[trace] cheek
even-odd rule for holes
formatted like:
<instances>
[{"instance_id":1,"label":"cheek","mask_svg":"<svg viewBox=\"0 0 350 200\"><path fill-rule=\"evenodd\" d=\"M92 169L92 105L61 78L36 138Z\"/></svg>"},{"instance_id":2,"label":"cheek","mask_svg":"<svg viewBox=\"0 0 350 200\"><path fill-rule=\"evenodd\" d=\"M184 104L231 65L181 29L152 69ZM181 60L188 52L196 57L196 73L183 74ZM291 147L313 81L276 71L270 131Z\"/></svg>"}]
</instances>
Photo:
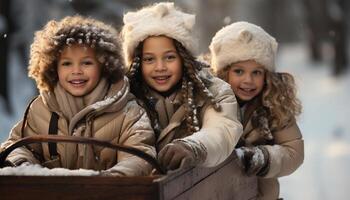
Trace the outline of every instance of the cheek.
<instances>
[{"instance_id":1,"label":"cheek","mask_svg":"<svg viewBox=\"0 0 350 200\"><path fill-rule=\"evenodd\" d=\"M100 80L101 76L101 72L99 69L98 72L97 70L95 74L94 72L94 79L96 80Z\"/></svg>"},{"instance_id":2,"label":"cheek","mask_svg":"<svg viewBox=\"0 0 350 200\"><path fill-rule=\"evenodd\" d=\"M231 85L231 89L236 93L239 87L239 84L238 83L234 81L230 81L229 84Z\"/></svg>"},{"instance_id":3,"label":"cheek","mask_svg":"<svg viewBox=\"0 0 350 200\"><path fill-rule=\"evenodd\" d=\"M263 89L264 85L265 82L264 77L262 78L256 81L258 82L256 83L260 91Z\"/></svg>"},{"instance_id":4,"label":"cheek","mask_svg":"<svg viewBox=\"0 0 350 200\"><path fill-rule=\"evenodd\" d=\"M227 81L231 86L232 89L235 90L238 88L239 84L239 78L233 75L233 73L229 73L228 71L227 77Z\"/></svg>"},{"instance_id":5,"label":"cheek","mask_svg":"<svg viewBox=\"0 0 350 200\"><path fill-rule=\"evenodd\" d=\"M60 80L66 76L67 72L67 70L65 70L60 67L58 67L57 70L57 76L59 80Z\"/></svg>"},{"instance_id":6,"label":"cheek","mask_svg":"<svg viewBox=\"0 0 350 200\"><path fill-rule=\"evenodd\" d=\"M141 74L143 78L146 78L147 77L147 73L148 75L150 70L149 69L149 68L143 65L141 67Z\"/></svg>"},{"instance_id":7,"label":"cheek","mask_svg":"<svg viewBox=\"0 0 350 200\"><path fill-rule=\"evenodd\" d=\"M182 76L183 72L181 63L177 63L174 67L173 73L175 74L178 80L180 80Z\"/></svg>"}]
</instances>

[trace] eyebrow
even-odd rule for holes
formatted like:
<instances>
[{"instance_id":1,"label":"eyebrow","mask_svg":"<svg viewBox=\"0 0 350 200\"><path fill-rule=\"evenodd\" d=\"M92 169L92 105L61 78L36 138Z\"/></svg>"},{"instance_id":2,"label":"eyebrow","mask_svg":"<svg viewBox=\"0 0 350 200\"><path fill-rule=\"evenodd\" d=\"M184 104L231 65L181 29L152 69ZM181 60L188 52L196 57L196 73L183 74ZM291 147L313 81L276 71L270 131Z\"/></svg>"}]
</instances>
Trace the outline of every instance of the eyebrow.
<instances>
[{"instance_id":1,"label":"eyebrow","mask_svg":"<svg viewBox=\"0 0 350 200\"><path fill-rule=\"evenodd\" d=\"M172 49L166 51L162 54L171 53L177 53L177 51ZM155 54L152 52L143 52L143 54Z\"/></svg>"},{"instance_id":2,"label":"eyebrow","mask_svg":"<svg viewBox=\"0 0 350 200\"><path fill-rule=\"evenodd\" d=\"M86 59L87 58L94 59L93 56L86 56L81 58L82 59ZM65 59L70 60L73 58L69 57L61 57L61 59Z\"/></svg>"},{"instance_id":3,"label":"eyebrow","mask_svg":"<svg viewBox=\"0 0 350 200\"><path fill-rule=\"evenodd\" d=\"M244 68L244 66L235 64L236 65L231 65L231 68L237 67ZM261 65L260 65L256 67L258 68L256 69L260 69L264 70L264 67Z\"/></svg>"}]
</instances>

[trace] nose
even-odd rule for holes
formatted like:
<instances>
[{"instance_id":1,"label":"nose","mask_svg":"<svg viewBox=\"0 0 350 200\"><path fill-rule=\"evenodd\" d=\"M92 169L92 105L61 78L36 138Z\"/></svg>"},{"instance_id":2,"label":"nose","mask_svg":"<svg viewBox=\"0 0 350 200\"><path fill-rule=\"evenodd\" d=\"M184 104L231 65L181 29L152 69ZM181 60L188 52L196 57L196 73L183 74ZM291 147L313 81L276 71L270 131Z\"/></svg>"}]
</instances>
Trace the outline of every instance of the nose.
<instances>
[{"instance_id":1,"label":"nose","mask_svg":"<svg viewBox=\"0 0 350 200\"><path fill-rule=\"evenodd\" d=\"M251 74L248 74L244 75L243 79L245 83L249 83L253 82L253 78Z\"/></svg>"},{"instance_id":2,"label":"nose","mask_svg":"<svg viewBox=\"0 0 350 200\"><path fill-rule=\"evenodd\" d=\"M160 59L156 62L155 71L165 71L166 69L166 63L162 60Z\"/></svg>"},{"instance_id":3,"label":"nose","mask_svg":"<svg viewBox=\"0 0 350 200\"><path fill-rule=\"evenodd\" d=\"M78 64L74 64L73 68L72 69L72 74L82 74L83 73L82 68L83 67Z\"/></svg>"}]
</instances>

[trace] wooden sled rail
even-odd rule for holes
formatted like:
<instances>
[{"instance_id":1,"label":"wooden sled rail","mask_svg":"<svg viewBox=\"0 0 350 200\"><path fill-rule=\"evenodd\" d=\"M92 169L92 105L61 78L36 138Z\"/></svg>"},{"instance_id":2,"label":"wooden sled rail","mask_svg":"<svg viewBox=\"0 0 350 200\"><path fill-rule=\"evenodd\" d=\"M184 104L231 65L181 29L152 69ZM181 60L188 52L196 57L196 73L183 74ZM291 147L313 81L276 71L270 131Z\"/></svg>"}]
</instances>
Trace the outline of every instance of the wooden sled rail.
<instances>
[{"instance_id":1,"label":"wooden sled rail","mask_svg":"<svg viewBox=\"0 0 350 200\"><path fill-rule=\"evenodd\" d=\"M0 176L0 200L16 200L20 199L33 200L43 199L58 200L78 200L82 199L97 200L162 200L247 200L257 199L258 194L256 177L248 177L237 164L237 157L233 153L229 158L217 166L212 168L204 168L198 167L169 172L167 175L155 175L131 177L89 176L26 176L8 175Z\"/></svg>"},{"instance_id":2,"label":"wooden sled rail","mask_svg":"<svg viewBox=\"0 0 350 200\"><path fill-rule=\"evenodd\" d=\"M93 138L89 138L73 136L46 135L37 135L35 136L30 136L22 138L6 148L5 150L0 153L0 167L3 167L6 159L9 154L15 149L19 147L34 143L60 142L73 143L88 144L102 146L109 148L115 149L121 151L137 156L144 160L154 167L159 173L164 174L167 172L158 164L157 160L148 154L138 149L129 146L125 146L117 144L113 144L107 141L99 140Z\"/></svg>"}]
</instances>

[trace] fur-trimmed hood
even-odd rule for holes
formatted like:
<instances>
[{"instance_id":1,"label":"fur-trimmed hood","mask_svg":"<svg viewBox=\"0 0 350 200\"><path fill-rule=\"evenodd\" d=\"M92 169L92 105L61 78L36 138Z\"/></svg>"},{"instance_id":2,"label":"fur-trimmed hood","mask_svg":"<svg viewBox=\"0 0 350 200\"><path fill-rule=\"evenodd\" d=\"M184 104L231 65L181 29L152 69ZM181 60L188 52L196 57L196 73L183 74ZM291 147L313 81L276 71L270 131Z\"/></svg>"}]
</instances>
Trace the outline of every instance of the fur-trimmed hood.
<instances>
[{"instance_id":1,"label":"fur-trimmed hood","mask_svg":"<svg viewBox=\"0 0 350 200\"><path fill-rule=\"evenodd\" d=\"M181 43L187 50L194 54L195 48L195 44L194 39L192 36L192 29L195 23L195 15L185 13L176 8L172 2L161 2L148 7L143 8L138 11L134 12L129 12L124 15L124 26L122 32L124 54L125 56L127 66L129 67L132 61L133 55L136 48L139 44L141 42L150 36L156 36L163 35L174 39Z\"/></svg>"},{"instance_id":2,"label":"fur-trimmed hood","mask_svg":"<svg viewBox=\"0 0 350 200\"><path fill-rule=\"evenodd\" d=\"M216 73L221 70L230 65L237 62L249 60L253 60L262 65L269 71L275 71L275 60L277 49L278 44L275 39L260 27L250 23L242 21L243 22L237 22L227 26L218 31L213 38L209 47L211 52L211 65Z\"/></svg>"},{"instance_id":3,"label":"fur-trimmed hood","mask_svg":"<svg viewBox=\"0 0 350 200\"><path fill-rule=\"evenodd\" d=\"M40 92L52 90L58 80L57 69L56 63L60 52L64 46L74 44L74 43L87 45L91 47L95 50L98 60L102 64L103 68L102 75L106 77L109 82L114 83L119 80L124 74L124 62L121 53L121 45L119 40L117 31L112 27L101 22L90 18L86 18L79 16L69 16L60 21L50 20L42 30L36 32L33 44L31 46L29 69L28 75L35 80L38 88Z\"/></svg>"}]
</instances>

